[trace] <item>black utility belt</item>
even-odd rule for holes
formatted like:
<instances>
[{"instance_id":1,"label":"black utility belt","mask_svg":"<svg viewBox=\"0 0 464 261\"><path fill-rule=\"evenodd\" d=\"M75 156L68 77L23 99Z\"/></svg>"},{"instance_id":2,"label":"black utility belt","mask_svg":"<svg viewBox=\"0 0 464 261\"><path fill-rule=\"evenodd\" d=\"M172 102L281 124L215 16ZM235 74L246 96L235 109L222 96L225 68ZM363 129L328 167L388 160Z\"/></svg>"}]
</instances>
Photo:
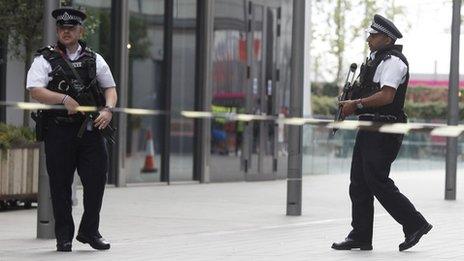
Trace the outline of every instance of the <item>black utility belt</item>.
<instances>
[{"instance_id":1,"label":"black utility belt","mask_svg":"<svg viewBox=\"0 0 464 261\"><path fill-rule=\"evenodd\" d=\"M67 116L69 117L61 116L51 116L53 117L49 117L49 121L59 125L65 124L74 125L78 125L82 124L85 120L84 118L80 117L73 117Z\"/></svg>"},{"instance_id":2,"label":"black utility belt","mask_svg":"<svg viewBox=\"0 0 464 261\"><path fill-rule=\"evenodd\" d=\"M401 121L403 120L398 117L393 115L379 114L361 114L357 116L360 121L385 122L383 123L394 123L403 122Z\"/></svg>"}]
</instances>

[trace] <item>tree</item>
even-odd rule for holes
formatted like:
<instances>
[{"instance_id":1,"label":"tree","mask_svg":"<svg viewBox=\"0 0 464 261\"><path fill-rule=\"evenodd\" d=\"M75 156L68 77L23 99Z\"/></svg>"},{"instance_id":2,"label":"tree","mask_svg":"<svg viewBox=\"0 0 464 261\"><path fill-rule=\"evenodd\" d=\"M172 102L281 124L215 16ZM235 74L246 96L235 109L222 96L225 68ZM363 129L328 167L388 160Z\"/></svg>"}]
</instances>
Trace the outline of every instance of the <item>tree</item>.
<instances>
[{"instance_id":1,"label":"tree","mask_svg":"<svg viewBox=\"0 0 464 261\"><path fill-rule=\"evenodd\" d=\"M3 41L8 43L10 57L22 60L24 63L25 73L31 65L33 53L40 47L42 42L43 14L43 1L39 0L0 0L0 24L2 25L0 28L0 39ZM29 125L29 114L24 112L23 123L24 127ZM25 90L24 95L24 101L29 101L29 95ZM24 78L26 80L26 72Z\"/></svg>"},{"instance_id":2,"label":"tree","mask_svg":"<svg viewBox=\"0 0 464 261\"><path fill-rule=\"evenodd\" d=\"M389 6L390 6L386 11L386 16L387 18L392 20L396 20L396 17L400 16L404 16L405 14L404 6L403 6L396 4L395 0L390 0Z\"/></svg>"},{"instance_id":3,"label":"tree","mask_svg":"<svg viewBox=\"0 0 464 261\"><path fill-rule=\"evenodd\" d=\"M317 25L313 27L320 26L327 28L328 29L318 33L320 34L314 38L321 38L320 40L329 42L330 48L328 51L336 60L336 64L334 72L335 74L335 78L334 82L339 83L341 78L342 69L344 61L345 45L346 41L347 27L346 17L351 8L351 4L349 0L331 0L327 1L317 0L315 4L315 8L317 12L326 14L326 18L319 21L325 21L326 25ZM321 57L320 55L316 55L316 61L319 61Z\"/></svg>"},{"instance_id":4,"label":"tree","mask_svg":"<svg viewBox=\"0 0 464 261\"><path fill-rule=\"evenodd\" d=\"M369 27L372 21L373 16L381 10L381 8L379 5L379 1L373 0L360 0L359 4L364 10L364 16L362 21L360 25L353 27L353 31L355 36L364 35L365 38L367 38L367 33L361 34L361 30L364 30ZM385 17L391 20L396 21L398 20L396 18L400 19L406 17L404 6L399 5L393 0L389 0L383 3L385 7ZM368 47L369 46L365 45L364 50L364 54L368 55ZM409 24L406 29L406 31L409 27Z\"/></svg>"},{"instance_id":5,"label":"tree","mask_svg":"<svg viewBox=\"0 0 464 261\"><path fill-rule=\"evenodd\" d=\"M405 18L405 12L404 7L399 4L394 0L387 0L383 1L375 0L358 0L354 1L342 0L316 0L314 4L314 11L312 16L313 28L313 47L317 45L320 50L315 50L311 53L317 58L312 61L318 64L312 68L317 68L316 74L322 73L320 66L326 67L326 71L333 77L334 81L339 84L343 77L345 66L346 44L355 42L361 40L364 42L367 36L364 30L370 26L374 14L384 12L386 17L396 21ZM363 48L366 55L368 51L366 44ZM361 46L350 46L354 49Z\"/></svg>"},{"instance_id":6,"label":"tree","mask_svg":"<svg viewBox=\"0 0 464 261\"><path fill-rule=\"evenodd\" d=\"M367 39L367 33L362 31L367 29L370 25L372 21L372 17L377 13L379 12L380 8L376 0L361 0L358 4L363 10L364 8L364 16L359 26L355 26L352 28L353 32L353 39L360 36L361 35ZM367 56L369 50L367 44L366 46L365 44L363 53Z\"/></svg>"}]
</instances>

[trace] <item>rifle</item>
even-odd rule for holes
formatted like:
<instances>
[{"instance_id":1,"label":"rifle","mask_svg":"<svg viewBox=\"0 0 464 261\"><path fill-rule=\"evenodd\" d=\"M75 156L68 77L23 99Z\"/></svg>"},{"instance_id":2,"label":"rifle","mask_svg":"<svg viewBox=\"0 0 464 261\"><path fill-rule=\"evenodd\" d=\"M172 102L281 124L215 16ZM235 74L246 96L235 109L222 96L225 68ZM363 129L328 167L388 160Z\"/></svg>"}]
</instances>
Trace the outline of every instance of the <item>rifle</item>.
<instances>
[{"instance_id":1,"label":"rifle","mask_svg":"<svg viewBox=\"0 0 464 261\"><path fill-rule=\"evenodd\" d=\"M54 68L54 70L48 75L52 77L59 76L63 77L65 82L68 87L66 90L59 90L62 91L66 91L74 99L82 106L95 106L98 108L104 107L106 103L104 95L102 91L98 86L96 77L93 79L88 86L84 86L80 81L76 80L72 80L67 77L62 67L59 65ZM85 119L80 128L78 133L78 137L81 138L89 122L93 122L100 114L97 112L85 112ZM110 124L104 129L100 130L102 134L110 143L115 144L114 132L116 131Z\"/></svg>"},{"instance_id":2,"label":"rifle","mask_svg":"<svg viewBox=\"0 0 464 261\"><path fill-rule=\"evenodd\" d=\"M355 73L357 69L357 65L356 63L352 63L349 70L341 95L338 97L338 101L344 101L349 99L352 91L353 89L353 82L355 77ZM336 113L334 121L343 121L344 119L343 115L342 114L342 107L343 106L339 105L337 113ZM338 129L334 128L332 131L332 135L333 137ZM351 75L351 79L350 81L350 77Z\"/></svg>"}]
</instances>

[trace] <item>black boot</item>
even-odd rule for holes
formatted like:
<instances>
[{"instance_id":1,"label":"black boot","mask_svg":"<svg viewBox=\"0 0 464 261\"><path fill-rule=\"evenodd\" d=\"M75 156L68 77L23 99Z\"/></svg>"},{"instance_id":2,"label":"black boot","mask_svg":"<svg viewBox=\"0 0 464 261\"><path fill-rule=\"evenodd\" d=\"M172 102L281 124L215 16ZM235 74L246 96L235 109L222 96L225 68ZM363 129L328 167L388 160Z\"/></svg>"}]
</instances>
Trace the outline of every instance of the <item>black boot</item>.
<instances>
[{"instance_id":1,"label":"black boot","mask_svg":"<svg viewBox=\"0 0 464 261\"><path fill-rule=\"evenodd\" d=\"M346 238L345 240L339 243L333 243L332 248L336 250L350 250L354 249L367 250L372 250L373 248L371 243L369 242L362 242L354 240L350 238Z\"/></svg>"},{"instance_id":2,"label":"black boot","mask_svg":"<svg viewBox=\"0 0 464 261\"><path fill-rule=\"evenodd\" d=\"M57 250L59 252L71 252L72 250L72 242L70 241L65 241L61 242L57 242L57 246L56 244Z\"/></svg>"},{"instance_id":3,"label":"black boot","mask_svg":"<svg viewBox=\"0 0 464 261\"><path fill-rule=\"evenodd\" d=\"M433 226L431 224L427 223L415 232L409 235L407 235L406 234L405 241L399 245L399 251L403 251L408 249L412 247L418 243L422 236L426 234L431 230Z\"/></svg>"},{"instance_id":4,"label":"black boot","mask_svg":"<svg viewBox=\"0 0 464 261\"><path fill-rule=\"evenodd\" d=\"M94 236L88 236L83 234L79 234L78 236L77 234L76 240L80 241L81 243L88 244L93 248L97 250L106 250L110 249L110 243L103 238L102 237Z\"/></svg>"}]
</instances>

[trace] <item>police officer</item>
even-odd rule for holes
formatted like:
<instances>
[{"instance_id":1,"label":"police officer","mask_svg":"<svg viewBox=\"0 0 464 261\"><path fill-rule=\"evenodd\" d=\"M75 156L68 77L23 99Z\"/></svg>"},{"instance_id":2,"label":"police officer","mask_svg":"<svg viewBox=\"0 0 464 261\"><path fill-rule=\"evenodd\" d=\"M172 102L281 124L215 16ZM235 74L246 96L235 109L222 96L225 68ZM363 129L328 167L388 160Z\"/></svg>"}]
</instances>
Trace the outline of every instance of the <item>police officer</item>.
<instances>
[{"instance_id":1,"label":"police officer","mask_svg":"<svg viewBox=\"0 0 464 261\"><path fill-rule=\"evenodd\" d=\"M432 227L413 205L398 189L389 177L391 165L396 158L401 146L403 135L397 134L390 134L360 130L357 134L352 160L349 192L352 203L352 230L343 242L333 244L332 248L338 250L349 250L353 249L372 250L372 241L374 210L374 196L395 220L402 225L405 239L399 246L400 251L408 249L417 244L423 235L428 233ZM354 88L351 100L341 102L343 116L357 114L360 120L384 123L406 123L407 118L403 110L409 77L408 62L406 58L402 53L402 46L394 44L398 38L402 38L402 34L392 22L379 15L375 15L372 25L368 30L369 36L367 40L371 52L370 56L362 66L358 85Z\"/></svg>"},{"instance_id":2,"label":"police officer","mask_svg":"<svg viewBox=\"0 0 464 261\"><path fill-rule=\"evenodd\" d=\"M57 242L57 251L71 252L74 233L74 224L72 214L71 188L73 181L74 173L76 168L82 182L84 211L76 239L85 244L89 244L93 249L104 250L110 248L110 243L103 239L99 231L100 212L106 179L108 156L102 132L110 123L112 118L112 108L116 105L117 97L114 80L108 65L100 55L94 52L80 39L84 32L83 23L87 16L83 12L70 8L63 8L52 11L52 15L56 20L58 41L56 45L40 49L32 64L27 76L27 87L33 99L46 104L63 104L67 110L56 110L46 111L46 121L47 129L44 137L47 169L50 180L50 186L55 222L55 231ZM107 106L101 106L98 116L92 121L85 121L86 117L76 110L79 105L73 88L88 86L95 77L99 86L103 91Z\"/></svg>"}]
</instances>

